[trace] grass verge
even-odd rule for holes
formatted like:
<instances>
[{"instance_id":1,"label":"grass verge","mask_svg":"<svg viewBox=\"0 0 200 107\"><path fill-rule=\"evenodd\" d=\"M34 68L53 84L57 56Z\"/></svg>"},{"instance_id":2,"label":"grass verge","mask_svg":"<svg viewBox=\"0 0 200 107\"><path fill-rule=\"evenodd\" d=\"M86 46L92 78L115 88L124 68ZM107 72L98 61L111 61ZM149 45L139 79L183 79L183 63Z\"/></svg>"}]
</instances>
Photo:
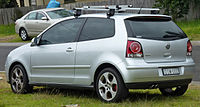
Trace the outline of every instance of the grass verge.
<instances>
[{"instance_id":1,"label":"grass verge","mask_svg":"<svg viewBox=\"0 0 200 107\"><path fill-rule=\"evenodd\" d=\"M199 20L185 21L183 21L177 22L177 26L178 24L179 26L187 35L191 40L200 40L200 18Z\"/></svg>"},{"instance_id":2,"label":"grass verge","mask_svg":"<svg viewBox=\"0 0 200 107\"><path fill-rule=\"evenodd\" d=\"M0 35L1 33L0 37L5 36L11 35L15 34L15 25L13 24L9 24L11 25L0 25Z\"/></svg>"},{"instance_id":3,"label":"grass verge","mask_svg":"<svg viewBox=\"0 0 200 107\"><path fill-rule=\"evenodd\" d=\"M38 87L34 88L34 92L30 94L15 94L11 92L10 86L6 83L5 79L5 75L2 73L0 73L0 76L3 76L4 80L0 80L0 107L30 107L28 106L37 107L43 106L48 107L57 107L65 105L78 104L82 107L139 107L137 106L144 107L175 107L173 106L182 107L199 107L200 105L200 86L190 85L189 90L183 96L177 97L166 97L161 95L158 89L150 90L130 90L130 93L127 99L119 103L104 103L100 101L94 92L95 91L85 90L71 90L67 89L67 90L48 88Z\"/></svg>"},{"instance_id":4,"label":"grass verge","mask_svg":"<svg viewBox=\"0 0 200 107\"><path fill-rule=\"evenodd\" d=\"M15 33L15 25L13 24L9 24L11 25L0 25L0 43L9 42L25 42L23 41L22 41L18 34ZM29 42L31 41L26 41Z\"/></svg>"},{"instance_id":5,"label":"grass verge","mask_svg":"<svg viewBox=\"0 0 200 107\"><path fill-rule=\"evenodd\" d=\"M2 36L0 33L0 43L5 43L12 42L10 43L14 42L12 43L17 42L26 42L24 43L29 42L30 42L30 40L28 41L22 41L20 37L16 34L6 36Z\"/></svg>"}]
</instances>

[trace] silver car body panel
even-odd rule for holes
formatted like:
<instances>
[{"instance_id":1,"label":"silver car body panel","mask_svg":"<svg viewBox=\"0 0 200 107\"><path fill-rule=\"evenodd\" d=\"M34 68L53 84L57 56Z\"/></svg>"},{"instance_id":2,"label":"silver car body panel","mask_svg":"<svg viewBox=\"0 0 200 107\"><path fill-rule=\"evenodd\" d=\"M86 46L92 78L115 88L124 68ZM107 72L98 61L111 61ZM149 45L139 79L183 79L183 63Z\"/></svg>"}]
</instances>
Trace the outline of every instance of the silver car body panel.
<instances>
[{"instance_id":1,"label":"silver car body panel","mask_svg":"<svg viewBox=\"0 0 200 107\"><path fill-rule=\"evenodd\" d=\"M55 81L59 83L72 83L72 82L74 78L74 62L76 46L76 43L67 43L65 44L47 45L32 47L31 52L32 52L31 57L31 77L31 81L38 82L55 82ZM68 47L72 48L69 52L67 51ZM39 61L38 59L39 57Z\"/></svg>"},{"instance_id":2,"label":"silver car body panel","mask_svg":"<svg viewBox=\"0 0 200 107\"><path fill-rule=\"evenodd\" d=\"M35 46L31 47L30 44L27 44L14 50L9 54L5 65L7 74L7 79L9 74L9 70L12 63L16 62L20 62L25 68L27 72L29 79L29 84L71 84L75 85L79 84L84 86L88 86L95 81L94 75L98 67L103 64L108 63L116 67L123 79L125 83L132 83L154 81L176 80L187 79L192 79L194 68L194 62L191 56L186 56L186 51L188 38L181 39L177 40L169 41L150 40L138 38L128 38L126 29L124 19L131 17L144 16L157 16L170 17L163 15L136 14L135 14L117 14L111 18L115 20L115 35L109 38L93 40L60 44L51 45L45 46ZM144 54L144 58L126 58L126 50L127 40L132 40L140 42L142 46ZM173 68L177 68L181 71L181 75L171 76L163 76L162 72L162 68ZM104 14L90 14L88 15L83 15L80 17L100 17L104 18L108 17ZM169 42L171 46L171 50L166 50L165 45ZM51 27L57 23L54 23L41 33L38 37ZM72 52L66 52L66 51L69 46L72 47ZM73 17L69 17L60 20L60 21L75 18ZM154 52L157 51L157 54Z\"/></svg>"}]
</instances>

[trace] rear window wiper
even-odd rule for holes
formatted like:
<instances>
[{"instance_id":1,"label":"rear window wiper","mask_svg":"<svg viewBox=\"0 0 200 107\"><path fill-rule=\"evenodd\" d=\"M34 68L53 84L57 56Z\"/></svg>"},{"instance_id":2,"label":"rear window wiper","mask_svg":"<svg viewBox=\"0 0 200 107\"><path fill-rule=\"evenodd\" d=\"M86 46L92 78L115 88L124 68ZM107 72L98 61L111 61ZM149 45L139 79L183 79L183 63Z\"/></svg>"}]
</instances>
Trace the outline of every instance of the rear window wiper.
<instances>
[{"instance_id":1,"label":"rear window wiper","mask_svg":"<svg viewBox=\"0 0 200 107\"><path fill-rule=\"evenodd\" d=\"M183 33L179 33L167 31L165 32L169 34L164 35L163 38L167 38L176 37L184 38L184 34Z\"/></svg>"}]
</instances>

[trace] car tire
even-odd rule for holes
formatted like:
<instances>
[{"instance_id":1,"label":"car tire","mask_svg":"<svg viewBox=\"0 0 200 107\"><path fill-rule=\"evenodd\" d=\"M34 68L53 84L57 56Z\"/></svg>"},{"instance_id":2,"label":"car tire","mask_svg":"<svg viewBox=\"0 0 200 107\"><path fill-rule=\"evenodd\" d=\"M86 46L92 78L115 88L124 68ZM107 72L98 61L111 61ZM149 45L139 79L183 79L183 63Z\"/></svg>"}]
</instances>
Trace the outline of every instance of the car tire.
<instances>
[{"instance_id":1,"label":"car tire","mask_svg":"<svg viewBox=\"0 0 200 107\"><path fill-rule=\"evenodd\" d=\"M27 41L29 39L27 31L23 28L21 28L19 32L19 34L20 38L24 41Z\"/></svg>"},{"instance_id":2,"label":"car tire","mask_svg":"<svg viewBox=\"0 0 200 107\"><path fill-rule=\"evenodd\" d=\"M187 90L188 89L188 85L183 85L185 86L179 86L171 88L159 88L160 91L163 95L168 96L180 96L184 94Z\"/></svg>"},{"instance_id":3,"label":"car tire","mask_svg":"<svg viewBox=\"0 0 200 107\"><path fill-rule=\"evenodd\" d=\"M23 66L18 64L16 65L12 68L12 69L10 73L10 82L11 88L14 93L22 94L29 93L33 91L33 86L30 86L28 83L28 78L25 70Z\"/></svg>"},{"instance_id":4,"label":"car tire","mask_svg":"<svg viewBox=\"0 0 200 107\"><path fill-rule=\"evenodd\" d=\"M115 68L106 68L104 69L98 74L97 79L95 85L95 89L98 96L102 101L107 102L117 102L123 99L125 99L128 94L128 90L125 85L122 78Z\"/></svg>"}]
</instances>

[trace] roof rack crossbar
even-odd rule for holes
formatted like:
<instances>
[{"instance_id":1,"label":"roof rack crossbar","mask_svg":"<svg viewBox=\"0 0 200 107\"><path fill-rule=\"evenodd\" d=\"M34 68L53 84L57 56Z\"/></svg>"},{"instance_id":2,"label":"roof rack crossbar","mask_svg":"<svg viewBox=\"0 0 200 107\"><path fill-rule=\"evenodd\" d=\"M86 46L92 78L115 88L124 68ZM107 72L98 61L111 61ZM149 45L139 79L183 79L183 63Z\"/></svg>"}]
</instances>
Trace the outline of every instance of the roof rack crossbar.
<instances>
[{"instance_id":1,"label":"roof rack crossbar","mask_svg":"<svg viewBox=\"0 0 200 107\"><path fill-rule=\"evenodd\" d=\"M109 6L106 5L104 6L83 6L82 9L87 10L92 10L90 9L98 10L105 9L109 9L124 10L140 10L140 9L144 11L152 11L152 10L156 11L160 11L160 9L156 8L141 8L143 9L139 8L134 8L133 5L107 5Z\"/></svg>"},{"instance_id":2,"label":"roof rack crossbar","mask_svg":"<svg viewBox=\"0 0 200 107\"><path fill-rule=\"evenodd\" d=\"M84 6L81 8L75 8L75 10L77 10L82 11L80 10L89 11L102 11L107 12L108 17L113 16L115 12L124 12L129 10L140 11L150 11L152 15L153 14L158 14L160 10L161 9L155 8L134 8L133 5L108 5L104 6ZM80 11L79 13L81 13Z\"/></svg>"}]
</instances>

